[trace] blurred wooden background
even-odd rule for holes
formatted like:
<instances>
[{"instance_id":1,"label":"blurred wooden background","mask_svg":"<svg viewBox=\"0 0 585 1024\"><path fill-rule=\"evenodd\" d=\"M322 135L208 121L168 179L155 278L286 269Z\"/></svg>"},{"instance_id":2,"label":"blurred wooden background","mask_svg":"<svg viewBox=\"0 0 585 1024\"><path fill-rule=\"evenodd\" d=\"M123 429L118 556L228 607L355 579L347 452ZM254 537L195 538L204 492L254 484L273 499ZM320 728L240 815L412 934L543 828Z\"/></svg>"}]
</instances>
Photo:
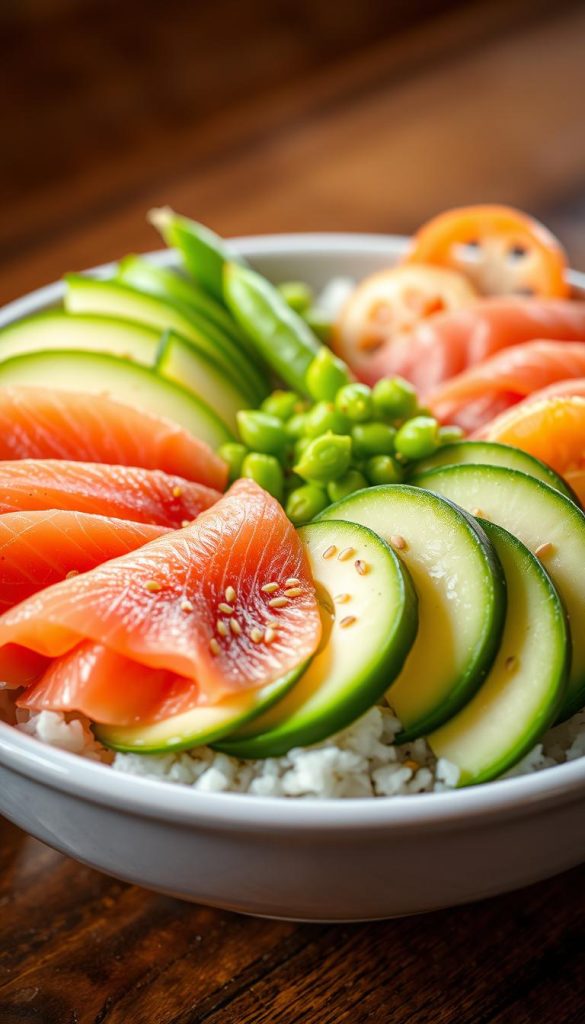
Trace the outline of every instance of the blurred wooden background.
<instances>
[{"instance_id":1,"label":"blurred wooden background","mask_svg":"<svg viewBox=\"0 0 585 1024\"><path fill-rule=\"evenodd\" d=\"M517 202L543 217L566 240L576 265L585 266L585 135L583 128L585 4L557 0L478 0L472 3L431 0L165 0L5 0L0 7L0 100L3 112L0 169L0 299L7 299L67 271L158 244L142 215L151 203L169 202L228 233L313 229L412 230L422 219L445 205L484 199Z\"/></svg>"}]
</instances>

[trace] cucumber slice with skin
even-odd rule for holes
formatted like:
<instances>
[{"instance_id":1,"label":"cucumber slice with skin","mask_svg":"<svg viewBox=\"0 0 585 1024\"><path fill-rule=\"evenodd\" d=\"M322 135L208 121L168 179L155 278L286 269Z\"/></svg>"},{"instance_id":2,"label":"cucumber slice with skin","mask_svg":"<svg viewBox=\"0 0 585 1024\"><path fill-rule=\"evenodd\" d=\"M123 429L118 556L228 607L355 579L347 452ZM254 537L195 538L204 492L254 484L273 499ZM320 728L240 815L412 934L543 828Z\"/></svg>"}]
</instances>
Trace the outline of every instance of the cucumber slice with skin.
<instances>
[{"instance_id":1,"label":"cucumber slice with skin","mask_svg":"<svg viewBox=\"0 0 585 1024\"><path fill-rule=\"evenodd\" d=\"M156 296L164 300L181 303L189 307L203 319L221 330L237 344L247 350L252 357L256 359L254 351L249 341L223 306L208 294L194 281L173 270L158 266L146 258L136 255L128 255L121 260L116 271L115 280L139 291Z\"/></svg>"},{"instance_id":2,"label":"cucumber slice with skin","mask_svg":"<svg viewBox=\"0 0 585 1024\"><path fill-rule=\"evenodd\" d=\"M500 649L490 672L476 695L460 712L426 739L436 756L446 758L460 769L459 786L481 783L497 777L517 763L533 746L555 719L563 700L568 674L570 651L568 625L561 601L548 575L537 558L515 537L502 528L481 519L481 525L492 541L504 569L508 590L507 615Z\"/></svg>"},{"instance_id":3,"label":"cucumber slice with skin","mask_svg":"<svg viewBox=\"0 0 585 1024\"><path fill-rule=\"evenodd\" d=\"M408 485L383 485L356 492L325 510L318 520L343 519L368 526L392 545L409 571L419 598L419 629L416 641L402 671L387 692L387 698L402 723L403 731L396 741L401 742L425 735L451 717L473 696L486 676L497 653L505 616L506 594L503 572L490 542L474 520L452 504Z\"/></svg>"},{"instance_id":4,"label":"cucumber slice with skin","mask_svg":"<svg viewBox=\"0 0 585 1024\"><path fill-rule=\"evenodd\" d=\"M162 340L155 368L157 373L166 379L182 386L207 403L211 407L233 432L237 434L237 424L236 415L239 410L246 408L246 397L231 381L226 379L222 371L211 358L171 332Z\"/></svg>"},{"instance_id":5,"label":"cucumber slice with skin","mask_svg":"<svg viewBox=\"0 0 585 1024\"><path fill-rule=\"evenodd\" d=\"M388 684L400 670L416 635L417 623L417 605L416 596L408 575L388 545L366 528L345 522L319 522L302 527L299 532L307 552L323 610L324 642L308 669L288 694L269 711L215 746L229 754L246 758L278 756L293 748L319 742L349 725L381 698ZM340 561L338 555L350 549L351 557ZM361 561L362 576L355 566ZM341 602L338 595L348 595Z\"/></svg>"},{"instance_id":6,"label":"cucumber slice with skin","mask_svg":"<svg viewBox=\"0 0 585 1024\"><path fill-rule=\"evenodd\" d=\"M295 683L306 667L306 663L275 682L260 689L237 693L212 706L202 706L156 723L122 727L118 726L94 725L93 731L99 741L106 746L117 751L147 754L159 754L188 749L213 742L262 713L282 698Z\"/></svg>"},{"instance_id":7,"label":"cucumber slice with skin","mask_svg":"<svg viewBox=\"0 0 585 1024\"><path fill-rule=\"evenodd\" d=\"M214 449L233 438L226 426L206 404L185 389L156 375L153 371L130 361L107 354L78 351L47 351L19 356L0 363L0 386L38 386L70 391L106 394L119 401L170 420L180 425Z\"/></svg>"},{"instance_id":8,"label":"cucumber slice with skin","mask_svg":"<svg viewBox=\"0 0 585 1024\"><path fill-rule=\"evenodd\" d=\"M194 342L200 350L206 351L221 367L227 379L246 390L250 401L257 401L265 396L267 389L260 372L232 341L208 321L202 323L200 317L186 307L145 294L118 282L100 280L82 275L72 274L66 276L65 309L72 313L89 313L114 317L144 324L160 331L171 330L181 335L185 340Z\"/></svg>"},{"instance_id":9,"label":"cucumber slice with skin","mask_svg":"<svg viewBox=\"0 0 585 1024\"><path fill-rule=\"evenodd\" d=\"M103 352L131 359L142 365L151 366L155 363L160 345L160 332L141 324L121 321L110 317L91 315L74 315L61 310L52 310L17 321L0 330L0 361L27 353L58 349L62 351L66 349Z\"/></svg>"},{"instance_id":10,"label":"cucumber slice with skin","mask_svg":"<svg viewBox=\"0 0 585 1024\"><path fill-rule=\"evenodd\" d=\"M460 441L440 448L435 454L420 462L414 467L417 474L449 465L473 464L477 466L481 464L499 466L523 472L551 486L579 504L577 497L561 476L545 463L520 449L511 446L493 442L473 441Z\"/></svg>"},{"instance_id":11,"label":"cucumber slice with skin","mask_svg":"<svg viewBox=\"0 0 585 1024\"><path fill-rule=\"evenodd\" d=\"M517 537L534 553L539 555L563 602L569 619L572 645L572 658L568 686L560 714L564 719L581 708L585 702L585 577L583 573L585 562L585 515L578 506L549 486L522 473L502 467L463 465L433 470L415 477L412 483L449 498L462 507L502 526Z\"/></svg>"}]
</instances>

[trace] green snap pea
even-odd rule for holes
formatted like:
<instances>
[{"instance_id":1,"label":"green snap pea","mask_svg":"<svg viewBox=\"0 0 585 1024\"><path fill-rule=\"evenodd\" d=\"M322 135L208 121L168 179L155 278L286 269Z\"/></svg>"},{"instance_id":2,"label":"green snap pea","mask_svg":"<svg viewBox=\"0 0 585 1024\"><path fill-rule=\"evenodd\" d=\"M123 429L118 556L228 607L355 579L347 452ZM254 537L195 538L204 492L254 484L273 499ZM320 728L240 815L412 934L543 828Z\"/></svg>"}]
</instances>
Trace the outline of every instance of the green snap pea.
<instances>
[{"instance_id":1,"label":"green snap pea","mask_svg":"<svg viewBox=\"0 0 585 1024\"><path fill-rule=\"evenodd\" d=\"M286 503L286 512L289 518L296 525L301 525L311 520L326 508L329 504L329 499L324 489L313 483L309 483L295 489L288 496Z\"/></svg>"},{"instance_id":2,"label":"green snap pea","mask_svg":"<svg viewBox=\"0 0 585 1024\"><path fill-rule=\"evenodd\" d=\"M271 455L252 452L243 460L241 476L253 480L274 497L282 503L284 496L284 477L282 468L277 458Z\"/></svg>"},{"instance_id":3,"label":"green snap pea","mask_svg":"<svg viewBox=\"0 0 585 1024\"><path fill-rule=\"evenodd\" d=\"M353 445L353 453L357 459L369 457L375 455L390 455L394 453L396 430L390 425L379 422L356 424L352 429L351 433Z\"/></svg>"},{"instance_id":4,"label":"green snap pea","mask_svg":"<svg viewBox=\"0 0 585 1024\"><path fill-rule=\"evenodd\" d=\"M413 416L417 408L417 394L415 388L407 381L399 377L381 379L374 386L372 394L373 406L377 415L390 420L404 420Z\"/></svg>"},{"instance_id":5,"label":"green snap pea","mask_svg":"<svg viewBox=\"0 0 585 1024\"><path fill-rule=\"evenodd\" d=\"M320 343L302 318L289 307L277 289L258 273L238 263L230 262L224 266L223 288L225 299L232 315L254 344L260 356L278 375L291 388L305 394L307 370L320 349Z\"/></svg>"},{"instance_id":6,"label":"green snap pea","mask_svg":"<svg viewBox=\"0 0 585 1024\"><path fill-rule=\"evenodd\" d=\"M337 411L333 403L325 401L321 401L316 403L310 411L305 415L304 432L306 436L314 438L328 432L336 434L345 434L349 431L350 425L348 419Z\"/></svg>"},{"instance_id":7,"label":"green snap pea","mask_svg":"<svg viewBox=\"0 0 585 1024\"><path fill-rule=\"evenodd\" d=\"M439 441L440 445L446 445L460 441L464 435L464 431L459 427L455 425L448 425L439 428Z\"/></svg>"},{"instance_id":8,"label":"green snap pea","mask_svg":"<svg viewBox=\"0 0 585 1024\"><path fill-rule=\"evenodd\" d=\"M261 403L261 410L271 415L276 417L284 422L289 420L298 410L301 405L301 400L299 395L293 391L275 390Z\"/></svg>"},{"instance_id":9,"label":"green snap pea","mask_svg":"<svg viewBox=\"0 0 585 1024\"><path fill-rule=\"evenodd\" d=\"M434 453L439 446L439 425L434 418L427 416L417 416L408 420L401 426L396 435L395 442L396 452L407 459L415 460L427 457Z\"/></svg>"},{"instance_id":10,"label":"green snap pea","mask_svg":"<svg viewBox=\"0 0 585 1024\"><path fill-rule=\"evenodd\" d=\"M309 309L313 302L314 294L312 290L306 283L298 281L290 281L278 284L277 289L280 293L289 307L301 315Z\"/></svg>"},{"instance_id":11,"label":"green snap pea","mask_svg":"<svg viewBox=\"0 0 585 1024\"><path fill-rule=\"evenodd\" d=\"M278 454L285 448L288 439L282 423L278 418L258 410L240 410L237 414L237 419L240 436L245 445L254 451L267 454Z\"/></svg>"},{"instance_id":12,"label":"green snap pea","mask_svg":"<svg viewBox=\"0 0 585 1024\"><path fill-rule=\"evenodd\" d=\"M243 257L211 229L186 217L177 214L168 207L149 211L148 219L161 234L167 245L177 249L186 268L204 288L222 303L224 302L223 283L223 273L225 264L229 262L244 263Z\"/></svg>"},{"instance_id":13,"label":"green snap pea","mask_svg":"<svg viewBox=\"0 0 585 1024\"><path fill-rule=\"evenodd\" d=\"M404 478L404 473L403 469L397 460L390 455L374 455L366 462L366 473L369 481L372 485L400 483Z\"/></svg>"},{"instance_id":14,"label":"green snap pea","mask_svg":"<svg viewBox=\"0 0 585 1024\"><path fill-rule=\"evenodd\" d=\"M340 500L352 493L368 486L368 481L364 475L358 470L351 468L344 475L337 479L327 484L327 493L331 502L335 502Z\"/></svg>"},{"instance_id":15,"label":"green snap pea","mask_svg":"<svg viewBox=\"0 0 585 1024\"><path fill-rule=\"evenodd\" d=\"M340 388L347 384L350 378L348 367L326 347L322 347L309 366L306 377L306 384L308 392L315 401L325 400L330 401L334 400Z\"/></svg>"},{"instance_id":16,"label":"green snap pea","mask_svg":"<svg viewBox=\"0 0 585 1024\"><path fill-rule=\"evenodd\" d=\"M245 445L235 442L227 442L218 449L218 455L228 464L228 478L230 483L232 483L241 476L242 465L245 458L248 453L248 449Z\"/></svg>"},{"instance_id":17,"label":"green snap pea","mask_svg":"<svg viewBox=\"0 0 585 1024\"><path fill-rule=\"evenodd\" d=\"M335 398L335 403L337 410L347 417L353 423L360 423L368 421L371 417L373 412L372 391L367 385L357 382L347 384L338 391Z\"/></svg>"},{"instance_id":18,"label":"green snap pea","mask_svg":"<svg viewBox=\"0 0 585 1024\"><path fill-rule=\"evenodd\" d=\"M308 481L326 484L346 473L349 467L351 455L351 439L347 435L343 436L328 433L314 439L304 450L299 461L294 467L295 472Z\"/></svg>"}]
</instances>

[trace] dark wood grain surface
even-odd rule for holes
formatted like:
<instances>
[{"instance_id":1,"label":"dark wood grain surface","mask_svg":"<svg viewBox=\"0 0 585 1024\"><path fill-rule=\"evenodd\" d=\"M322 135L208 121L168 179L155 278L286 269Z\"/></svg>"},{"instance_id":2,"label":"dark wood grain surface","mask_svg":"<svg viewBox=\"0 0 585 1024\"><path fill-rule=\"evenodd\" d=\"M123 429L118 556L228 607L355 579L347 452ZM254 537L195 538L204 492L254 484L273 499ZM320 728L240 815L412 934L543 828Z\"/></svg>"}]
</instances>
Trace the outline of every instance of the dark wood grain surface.
<instances>
[{"instance_id":1,"label":"dark wood grain surface","mask_svg":"<svg viewBox=\"0 0 585 1024\"><path fill-rule=\"evenodd\" d=\"M228 234L306 229L409 231L428 215L449 204L487 199L514 202L538 214L566 241L575 265L585 269L585 9L584 4L533 0L464 3L316 0L194 3L117 0L10 0L0 9L2 134L0 169L0 297L6 301L65 272L158 245L143 216L147 206L167 202ZM303 926L254 920L181 903L119 883L76 864L0 821L0 1024L366 1024L581 1024L585 1019L585 869L486 903L404 920L356 926Z\"/></svg>"}]
</instances>

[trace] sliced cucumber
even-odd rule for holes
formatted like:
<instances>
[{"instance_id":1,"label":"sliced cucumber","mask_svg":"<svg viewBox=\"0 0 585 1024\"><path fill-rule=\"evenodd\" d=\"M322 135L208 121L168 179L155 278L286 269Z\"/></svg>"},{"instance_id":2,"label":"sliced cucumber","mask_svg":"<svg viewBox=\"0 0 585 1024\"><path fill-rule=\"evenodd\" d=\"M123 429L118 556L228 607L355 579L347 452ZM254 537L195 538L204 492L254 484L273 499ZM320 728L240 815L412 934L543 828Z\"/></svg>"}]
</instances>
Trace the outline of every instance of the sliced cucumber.
<instances>
[{"instance_id":1,"label":"sliced cucumber","mask_svg":"<svg viewBox=\"0 0 585 1024\"><path fill-rule=\"evenodd\" d=\"M270 710L216 746L225 752L242 757L265 757L282 755L292 748L318 742L347 726L381 698L388 684L400 670L416 635L417 623L417 605L415 593L407 574L388 545L366 528L345 522L319 522L301 528L299 532L305 546L321 600L324 623L324 643L306 672L287 695ZM351 551L351 557L340 560L339 554Z\"/></svg>"},{"instance_id":2,"label":"sliced cucumber","mask_svg":"<svg viewBox=\"0 0 585 1024\"><path fill-rule=\"evenodd\" d=\"M15 385L49 387L54 389L106 394L113 398L154 414L165 417L180 425L215 449L232 438L226 426L206 404L182 387L157 375L149 369L127 360L110 355L72 350L32 353L0 362L0 386Z\"/></svg>"},{"instance_id":3,"label":"sliced cucumber","mask_svg":"<svg viewBox=\"0 0 585 1024\"><path fill-rule=\"evenodd\" d=\"M31 352L68 349L104 352L129 358L145 366L152 366L156 360L161 338L161 332L141 324L118 320L111 317L91 315L73 315L61 310L50 310L13 323L0 330L0 361Z\"/></svg>"},{"instance_id":4,"label":"sliced cucumber","mask_svg":"<svg viewBox=\"0 0 585 1024\"><path fill-rule=\"evenodd\" d=\"M447 720L473 696L489 670L497 652L504 622L506 599L503 571L486 535L471 518L451 504L408 485L386 485L359 491L325 510L319 518L349 520L367 526L393 545L410 573L419 599L419 629L416 641L402 671L388 691L387 698L403 725L400 741L424 735Z\"/></svg>"},{"instance_id":5,"label":"sliced cucumber","mask_svg":"<svg viewBox=\"0 0 585 1024\"><path fill-rule=\"evenodd\" d=\"M162 341L155 369L161 376L182 386L209 404L233 432L237 432L237 424L236 415L238 411L247 407L247 398L231 381L226 379L222 371L212 359L192 345L185 342L180 336L171 333Z\"/></svg>"},{"instance_id":6,"label":"sliced cucumber","mask_svg":"<svg viewBox=\"0 0 585 1024\"><path fill-rule=\"evenodd\" d=\"M481 524L493 543L504 569L508 590L508 606L501 646L493 667L475 697L454 717L426 739L435 755L447 759L460 769L459 786L481 783L497 777L510 768L528 752L554 720L562 703L568 674L570 645L567 622L561 601L548 575L537 558L513 535L493 524L481 519Z\"/></svg>"},{"instance_id":7,"label":"sliced cucumber","mask_svg":"<svg viewBox=\"0 0 585 1024\"><path fill-rule=\"evenodd\" d=\"M583 570L585 563L585 515L574 503L549 486L523 473L501 467L462 465L433 470L415 477L413 483L446 497L468 510L502 526L519 538L532 552L539 555L562 599L569 618L572 646L572 657L568 688L561 711L561 717L567 717L585 704L585 577Z\"/></svg>"},{"instance_id":8,"label":"sliced cucumber","mask_svg":"<svg viewBox=\"0 0 585 1024\"><path fill-rule=\"evenodd\" d=\"M203 706L152 724L122 727L94 725L93 730L98 740L106 746L117 751L153 754L184 750L210 743L224 736L268 709L285 695L306 667L305 663L279 680L258 690L252 690L235 694L213 706Z\"/></svg>"},{"instance_id":9,"label":"sliced cucumber","mask_svg":"<svg viewBox=\"0 0 585 1024\"><path fill-rule=\"evenodd\" d=\"M266 395L266 386L260 372L242 352L234 342L208 321L204 321L188 308L161 299L153 295L148 295L115 281L106 281L73 274L66 277L65 309L73 313L89 313L112 316L144 324L160 331L172 330L195 344L213 358L221 367L227 378L245 389L250 401L255 402Z\"/></svg>"},{"instance_id":10,"label":"sliced cucumber","mask_svg":"<svg viewBox=\"0 0 585 1024\"><path fill-rule=\"evenodd\" d=\"M186 305L206 321L220 329L238 345L246 349L255 359L255 353L248 338L238 327L225 308L208 294L192 279L188 279L177 271L158 266L146 258L136 255L129 255L120 261L116 274L116 280L139 291L156 296L164 300Z\"/></svg>"},{"instance_id":11,"label":"sliced cucumber","mask_svg":"<svg viewBox=\"0 0 585 1024\"><path fill-rule=\"evenodd\" d=\"M520 449L499 443L479 441L461 441L441 447L436 453L416 465L416 474L449 465L473 464L477 465L481 464L499 466L523 472L548 484L574 501L578 501L574 493L561 476L545 463Z\"/></svg>"}]
</instances>

